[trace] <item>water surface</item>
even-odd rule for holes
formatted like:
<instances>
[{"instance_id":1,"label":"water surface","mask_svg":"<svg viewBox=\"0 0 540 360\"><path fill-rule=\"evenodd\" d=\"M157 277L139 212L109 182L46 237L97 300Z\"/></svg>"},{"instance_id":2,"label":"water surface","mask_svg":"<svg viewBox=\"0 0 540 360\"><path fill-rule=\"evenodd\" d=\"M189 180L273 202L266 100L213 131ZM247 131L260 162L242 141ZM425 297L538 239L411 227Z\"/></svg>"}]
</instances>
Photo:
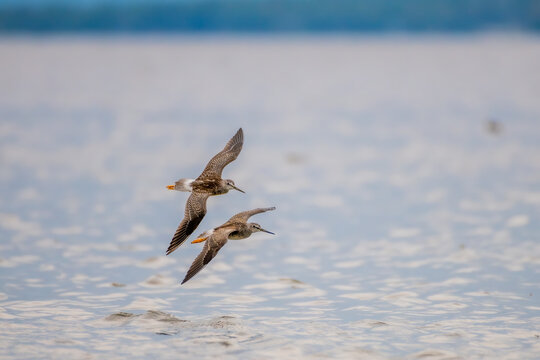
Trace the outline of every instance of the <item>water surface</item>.
<instances>
[{"instance_id":1,"label":"water surface","mask_svg":"<svg viewBox=\"0 0 540 360\"><path fill-rule=\"evenodd\" d=\"M510 359L534 359L540 352L540 244L538 240L540 208L540 43L537 37L490 35L462 37L194 38L6 38L0 40L0 306L2 359L70 358L228 358ZM277 235L257 233L247 240L229 242L207 268L182 287L179 283L203 244L185 244L170 256L163 255L179 222L187 194L164 189L179 177L195 177L240 126L245 130L245 144L240 157L223 171L248 193L235 192L208 200L209 211L197 231L217 226L237 212L256 207L277 206L277 210L251 218Z\"/></svg>"}]
</instances>

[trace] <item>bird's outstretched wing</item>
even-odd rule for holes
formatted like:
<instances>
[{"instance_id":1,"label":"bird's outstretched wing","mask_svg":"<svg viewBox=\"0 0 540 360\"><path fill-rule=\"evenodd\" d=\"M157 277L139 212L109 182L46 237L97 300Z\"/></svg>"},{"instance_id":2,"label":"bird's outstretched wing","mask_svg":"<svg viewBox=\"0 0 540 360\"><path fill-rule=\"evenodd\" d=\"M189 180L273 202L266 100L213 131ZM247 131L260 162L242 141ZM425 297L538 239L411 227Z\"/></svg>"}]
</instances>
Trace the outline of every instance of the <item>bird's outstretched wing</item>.
<instances>
[{"instance_id":1,"label":"bird's outstretched wing","mask_svg":"<svg viewBox=\"0 0 540 360\"><path fill-rule=\"evenodd\" d=\"M221 177L222 172L224 167L231 162L235 160L238 156L242 148L243 144L243 131L241 127L232 138L228 142L222 151L217 154L210 160L198 179L202 179L210 177Z\"/></svg>"},{"instance_id":2,"label":"bird's outstretched wing","mask_svg":"<svg viewBox=\"0 0 540 360\"><path fill-rule=\"evenodd\" d=\"M270 207L266 208L258 208L238 213L229 219L228 222L247 222L247 221L251 216L268 211L274 210L277 208L275 207Z\"/></svg>"},{"instance_id":3,"label":"bird's outstretched wing","mask_svg":"<svg viewBox=\"0 0 540 360\"><path fill-rule=\"evenodd\" d=\"M177 229L171 241L166 253L168 255L174 251L178 247L189 237L198 226L204 217L207 211L206 206L206 201L210 194L204 193L193 192L189 197L186 204L184 217Z\"/></svg>"},{"instance_id":4,"label":"bird's outstretched wing","mask_svg":"<svg viewBox=\"0 0 540 360\"><path fill-rule=\"evenodd\" d=\"M218 233L211 235L207 240L204 245L203 249L193 262L185 276L181 284L183 284L189 280L199 272L216 256L219 251L227 242L229 232L222 231Z\"/></svg>"}]
</instances>

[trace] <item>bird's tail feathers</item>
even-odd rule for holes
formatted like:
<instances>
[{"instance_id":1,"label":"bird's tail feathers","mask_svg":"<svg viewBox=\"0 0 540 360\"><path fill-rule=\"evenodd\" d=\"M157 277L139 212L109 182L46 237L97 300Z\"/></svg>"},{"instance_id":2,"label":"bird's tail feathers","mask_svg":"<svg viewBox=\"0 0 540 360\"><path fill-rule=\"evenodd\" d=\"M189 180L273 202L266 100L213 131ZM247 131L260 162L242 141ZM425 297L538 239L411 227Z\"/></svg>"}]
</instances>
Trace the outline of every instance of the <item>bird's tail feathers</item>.
<instances>
[{"instance_id":1,"label":"bird's tail feathers","mask_svg":"<svg viewBox=\"0 0 540 360\"><path fill-rule=\"evenodd\" d=\"M192 184L194 180L195 179L181 179L175 182L175 190L182 191L191 192L192 190Z\"/></svg>"},{"instance_id":2,"label":"bird's tail feathers","mask_svg":"<svg viewBox=\"0 0 540 360\"><path fill-rule=\"evenodd\" d=\"M204 238L206 238L210 236L214 233L214 229L212 229L207 231L206 231L197 236L197 239Z\"/></svg>"}]
</instances>

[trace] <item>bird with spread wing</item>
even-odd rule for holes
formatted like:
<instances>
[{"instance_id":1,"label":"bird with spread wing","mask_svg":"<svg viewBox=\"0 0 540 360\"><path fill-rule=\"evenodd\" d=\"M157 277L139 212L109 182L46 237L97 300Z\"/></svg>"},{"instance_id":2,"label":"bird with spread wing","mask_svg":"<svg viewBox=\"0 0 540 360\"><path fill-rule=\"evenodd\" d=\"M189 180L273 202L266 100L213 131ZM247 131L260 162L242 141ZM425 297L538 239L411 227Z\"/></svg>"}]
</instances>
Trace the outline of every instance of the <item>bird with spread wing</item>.
<instances>
[{"instance_id":1,"label":"bird with spread wing","mask_svg":"<svg viewBox=\"0 0 540 360\"><path fill-rule=\"evenodd\" d=\"M226 244L228 240L238 240L248 238L253 232L265 232L271 234L275 234L264 229L258 223L246 223L251 216L268 211L275 210L275 207L269 207L267 208L259 208L239 213L230 218L227 222L200 235L191 243L205 242L203 249L193 262L188 271L182 283L183 284L189 280L204 268L217 254L222 247Z\"/></svg>"},{"instance_id":2,"label":"bird with spread wing","mask_svg":"<svg viewBox=\"0 0 540 360\"><path fill-rule=\"evenodd\" d=\"M244 192L236 186L233 180L227 179L222 179L222 172L224 167L236 159L242 149L243 143L243 130L240 128L221 151L212 158L198 178L194 179L180 179L173 184L166 187L171 190L192 192L186 203L184 217L178 227L171 241L166 253L168 255L178 248L196 229L204 217L207 211L206 204L208 197L218 195L226 194L229 190L234 189L241 192Z\"/></svg>"}]
</instances>

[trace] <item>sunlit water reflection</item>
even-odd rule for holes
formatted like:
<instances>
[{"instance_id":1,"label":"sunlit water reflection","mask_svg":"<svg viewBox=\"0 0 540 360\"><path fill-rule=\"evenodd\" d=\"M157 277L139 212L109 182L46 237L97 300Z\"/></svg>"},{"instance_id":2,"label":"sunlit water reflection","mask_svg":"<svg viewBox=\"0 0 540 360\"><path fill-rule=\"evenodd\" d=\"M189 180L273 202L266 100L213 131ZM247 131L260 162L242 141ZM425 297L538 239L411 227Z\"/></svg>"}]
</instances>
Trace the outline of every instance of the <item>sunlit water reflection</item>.
<instances>
[{"instance_id":1,"label":"sunlit water reflection","mask_svg":"<svg viewBox=\"0 0 540 360\"><path fill-rule=\"evenodd\" d=\"M532 359L540 355L540 244L538 240L540 200L540 42L536 37L495 35L451 38L164 38L4 39L0 41L0 186L0 320L2 359L69 358L246 358L261 359L290 358ZM278 210L252 218L277 236L258 233L244 241L230 241L211 264L185 285L178 284L202 246L187 243L170 256L163 255L181 216L187 194L167 191L164 187L180 177L194 177L241 125L245 132L244 150L223 172L248 194L232 193L208 200L209 211L198 230L202 231L222 223L236 212L256 207L276 206Z\"/></svg>"}]
</instances>

